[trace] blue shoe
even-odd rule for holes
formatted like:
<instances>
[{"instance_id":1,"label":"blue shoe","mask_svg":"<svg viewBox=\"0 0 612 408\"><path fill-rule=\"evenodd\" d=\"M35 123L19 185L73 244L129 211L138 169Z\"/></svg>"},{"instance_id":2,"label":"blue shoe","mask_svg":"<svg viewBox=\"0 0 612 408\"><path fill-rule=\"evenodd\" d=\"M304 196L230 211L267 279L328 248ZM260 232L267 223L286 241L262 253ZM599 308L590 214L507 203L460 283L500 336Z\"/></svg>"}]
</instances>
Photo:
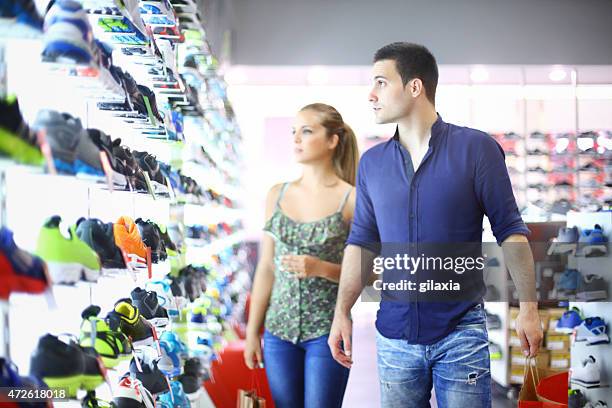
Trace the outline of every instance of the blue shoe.
<instances>
[{"instance_id":1,"label":"blue shoe","mask_svg":"<svg viewBox=\"0 0 612 408\"><path fill-rule=\"evenodd\" d=\"M3 1L0 5L0 17L15 19L19 23L25 24L38 30L42 30L43 21L36 8L34 0L20 0L18 1Z\"/></svg>"},{"instance_id":2,"label":"blue shoe","mask_svg":"<svg viewBox=\"0 0 612 408\"><path fill-rule=\"evenodd\" d=\"M592 317L584 320L577 328L575 342L587 341L588 345L606 344L610 342L605 321L599 317Z\"/></svg>"},{"instance_id":3,"label":"blue shoe","mask_svg":"<svg viewBox=\"0 0 612 408\"><path fill-rule=\"evenodd\" d=\"M191 404L184 391L182 384L178 381L171 381L171 392L164 393L159 396L159 401L163 404L173 407L178 408L191 408Z\"/></svg>"},{"instance_id":4,"label":"blue shoe","mask_svg":"<svg viewBox=\"0 0 612 408\"><path fill-rule=\"evenodd\" d=\"M12 291L35 294L44 292L49 285L47 279L45 262L42 259L21 249L15 244L12 231L4 227L0 228L0 251L6 258L10 264L15 275L14 283L12 281Z\"/></svg>"},{"instance_id":5,"label":"blue shoe","mask_svg":"<svg viewBox=\"0 0 612 408\"><path fill-rule=\"evenodd\" d=\"M57 0L49 10L45 17L44 25L45 29L43 57L44 61L55 62L59 60L67 59L74 63L81 64L90 64L92 60L92 47L93 33L86 14L80 3L72 0Z\"/></svg>"},{"instance_id":6,"label":"blue shoe","mask_svg":"<svg viewBox=\"0 0 612 408\"><path fill-rule=\"evenodd\" d=\"M561 317L557 323L556 330L558 332L571 334L573 332L574 328L582 323L582 318L580 314L580 310L575 307L571 309L573 310L566 311Z\"/></svg>"},{"instance_id":7,"label":"blue shoe","mask_svg":"<svg viewBox=\"0 0 612 408\"><path fill-rule=\"evenodd\" d=\"M575 293L577 289L579 281L581 277L580 272L574 269L567 268L562 274L558 282L556 288L558 292L563 292L564 294Z\"/></svg>"},{"instance_id":8,"label":"blue shoe","mask_svg":"<svg viewBox=\"0 0 612 408\"><path fill-rule=\"evenodd\" d=\"M175 333L170 331L166 331L161 335L160 340L166 342L171 346L172 350L176 352L180 357L186 358L188 354L188 350L185 344L180 340L179 336Z\"/></svg>"}]
</instances>

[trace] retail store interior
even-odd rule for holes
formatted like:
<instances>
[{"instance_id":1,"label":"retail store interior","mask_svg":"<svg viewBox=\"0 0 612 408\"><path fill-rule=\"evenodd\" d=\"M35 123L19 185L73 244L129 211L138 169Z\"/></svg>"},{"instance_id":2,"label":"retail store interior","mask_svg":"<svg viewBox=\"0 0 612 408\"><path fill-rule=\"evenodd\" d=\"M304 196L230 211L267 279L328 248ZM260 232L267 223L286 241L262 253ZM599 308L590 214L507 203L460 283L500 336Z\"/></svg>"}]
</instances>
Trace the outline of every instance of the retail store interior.
<instances>
[{"instance_id":1,"label":"retail store interior","mask_svg":"<svg viewBox=\"0 0 612 408\"><path fill-rule=\"evenodd\" d=\"M263 369L253 374L244 364L243 355L250 293L263 232L266 195L272 185L298 179L303 168L294 160L292 128L298 110L317 101L334 106L356 133L360 154L394 136L395 124L376 125L367 97L372 87L372 57L377 48L395 40L425 44L438 59L439 75L435 109L446 122L485 131L502 146L515 198L530 235L544 340L535 366L546 374L569 373L569 396L561 406L602 408L612 403L612 347L609 340L612 284L612 48L612 3L592 0L577 4L569 0L491 4L484 0L457 2L446 0L429 5L387 0L376 3L184 0L2 0L0 23L0 349L1 389L56 390L54 407L97 407L123 398L149 407L236 407L240 390L253 390L274 407ZM493 407L515 407L528 370L514 324L518 311L518 295L486 218L482 235L488 255L485 300ZM358 301L353 309L353 363L342 407L381 407L374 326L378 303Z\"/></svg>"}]
</instances>

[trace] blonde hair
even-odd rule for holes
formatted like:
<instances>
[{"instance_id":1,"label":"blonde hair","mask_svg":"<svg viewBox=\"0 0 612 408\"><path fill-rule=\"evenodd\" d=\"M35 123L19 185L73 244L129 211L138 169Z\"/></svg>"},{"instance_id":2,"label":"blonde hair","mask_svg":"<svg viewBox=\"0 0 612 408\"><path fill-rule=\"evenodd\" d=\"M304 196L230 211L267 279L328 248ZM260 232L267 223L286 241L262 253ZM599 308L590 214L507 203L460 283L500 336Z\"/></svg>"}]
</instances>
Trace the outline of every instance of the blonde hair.
<instances>
[{"instance_id":1,"label":"blonde hair","mask_svg":"<svg viewBox=\"0 0 612 408\"><path fill-rule=\"evenodd\" d=\"M353 131L349 125L345 123L339 112L333 107L329 105L321 103L313 103L303 107L300 111L311 110L321 115L321 125L326 129L328 138L337 133L338 137L338 144L334 152L333 159L333 164L337 175L346 182L354 186L356 182L356 177L359 155L357 140Z\"/></svg>"}]
</instances>

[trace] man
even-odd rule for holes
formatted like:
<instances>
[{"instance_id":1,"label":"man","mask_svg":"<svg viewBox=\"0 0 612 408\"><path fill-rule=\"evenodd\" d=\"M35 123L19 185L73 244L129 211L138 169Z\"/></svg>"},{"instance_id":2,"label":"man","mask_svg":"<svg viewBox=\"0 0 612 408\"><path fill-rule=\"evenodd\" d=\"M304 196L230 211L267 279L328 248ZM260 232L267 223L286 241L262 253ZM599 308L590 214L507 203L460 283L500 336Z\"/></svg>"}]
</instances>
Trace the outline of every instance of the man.
<instances>
[{"instance_id":1,"label":"man","mask_svg":"<svg viewBox=\"0 0 612 408\"><path fill-rule=\"evenodd\" d=\"M445 123L435 110L435 94L439 75L435 58L424 46L407 43L393 43L378 50L374 56L373 76L374 84L369 96L377 123L397 123L396 135L387 142L376 146L364 154L359 165L355 214L344 257L334 320L328 342L335 360L347 367L352 365L351 342L352 325L350 311L365 285L361 270L371 271L376 254L372 247L389 243L405 243L413 255L420 254L421 246L433 243L481 242L483 215L488 217L521 300L516 327L525 356L535 356L538 352L543 334L537 310L533 258L526 236L529 232L518 213L501 147L488 135L482 132ZM412 293L404 300L397 301L391 291L384 288L376 322L378 364L383 407L428 407L433 386L439 407L489 407L491 403L491 383L488 343L482 300L483 291L476 290L476 296L441 301L423 300L422 294ZM481 273L463 279L475 288L484 287ZM424 270L411 276L423 283L429 277Z\"/></svg>"}]
</instances>

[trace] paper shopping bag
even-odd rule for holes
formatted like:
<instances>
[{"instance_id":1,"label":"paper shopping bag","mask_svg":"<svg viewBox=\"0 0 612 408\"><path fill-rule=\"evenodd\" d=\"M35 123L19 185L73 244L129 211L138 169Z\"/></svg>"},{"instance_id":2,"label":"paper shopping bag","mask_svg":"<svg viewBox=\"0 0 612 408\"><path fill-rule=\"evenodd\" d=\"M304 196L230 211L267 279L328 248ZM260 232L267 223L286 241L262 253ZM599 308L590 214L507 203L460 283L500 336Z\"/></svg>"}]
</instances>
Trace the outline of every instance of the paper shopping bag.
<instances>
[{"instance_id":1,"label":"paper shopping bag","mask_svg":"<svg viewBox=\"0 0 612 408\"><path fill-rule=\"evenodd\" d=\"M519 394L519 408L567 408L567 388L568 373L546 368L537 367L533 358L526 358L524 378L523 384Z\"/></svg>"}]
</instances>

